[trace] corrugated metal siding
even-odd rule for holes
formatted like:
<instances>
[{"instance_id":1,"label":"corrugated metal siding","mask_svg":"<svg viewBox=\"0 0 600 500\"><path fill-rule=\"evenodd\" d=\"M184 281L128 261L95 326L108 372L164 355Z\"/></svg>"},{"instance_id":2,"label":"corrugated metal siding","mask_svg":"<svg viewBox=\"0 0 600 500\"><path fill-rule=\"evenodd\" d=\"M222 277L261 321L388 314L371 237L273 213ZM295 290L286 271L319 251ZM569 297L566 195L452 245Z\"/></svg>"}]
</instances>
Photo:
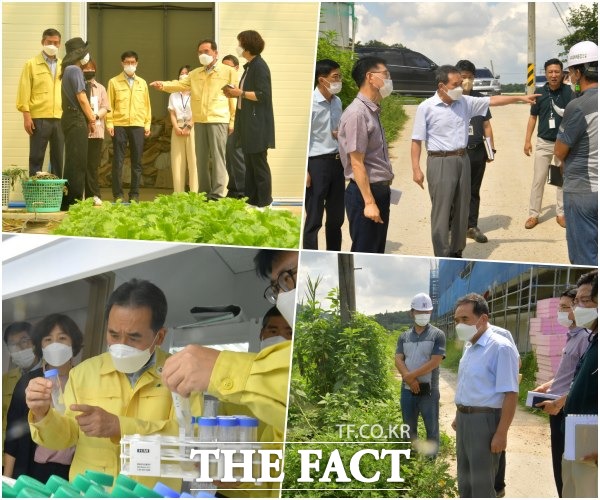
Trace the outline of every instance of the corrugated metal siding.
<instances>
[{"instance_id":1,"label":"corrugated metal siding","mask_svg":"<svg viewBox=\"0 0 600 500\"><path fill-rule=\"evenodd\" d=\"M276 149L269 151L269 162L273 175L273 193L275 198L303 198L309 123L319 12L319 3L217 3L216 7L218 44L220 57L230 53L235 54L238 33L247 29L257 30L265 40L265 49L262 56L268 64L272 74L276 135Z\"/></svg>"},{"instance_id":2,"label":"corrugated metal siding","mask_svg":"<svg viewBox=\"0 0 600 500\"><path fill-rule=\"evenodd\" d=\"M14 165L26 168L28 164L29 148L28 136L24 130L22 114L15 107L18 81L25 62L40 52L43 31L48 28L58 29L62 33L63 42L59 54L60 58L65 54L64 43L69 37L79 36L80 3L70 3L71 14L70 33L66 32L64 26L65 4L60 2L54 3L40 3L2 2L2 9L2 86L2 168L9 168Z\"/></svg>"}]
</instances>

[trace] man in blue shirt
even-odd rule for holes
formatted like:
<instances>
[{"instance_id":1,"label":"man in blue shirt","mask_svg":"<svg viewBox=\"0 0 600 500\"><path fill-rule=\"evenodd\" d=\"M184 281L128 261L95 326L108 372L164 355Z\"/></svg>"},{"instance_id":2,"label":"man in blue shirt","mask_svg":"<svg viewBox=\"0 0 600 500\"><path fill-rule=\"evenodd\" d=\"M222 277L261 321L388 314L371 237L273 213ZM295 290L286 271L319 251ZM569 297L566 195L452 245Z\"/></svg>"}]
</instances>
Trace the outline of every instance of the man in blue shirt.
<instances>
[{"instance_id":1,"label":"man in blue shirt","mask_svg":"<svg viewBox=\"0 0 600 500\"><path fill-rule=\"evenodd\" d=\"M509 340L494 332L488 322L489 312L487 303L481 295L471 293L458 300L455 309L456 338L466 342L464 353L460 361L455 399L457 411L452 427L456 430L457 472L460 497L496 497L494 482L502 452L507 447L507 434L515 413L517 403L519 358L516 348Z\"/></svg>"},{"instance_id":2,"label":"man in blue shirt","mask_svg":"<svg viewBox=\"0 0 600 500\"><path fill-rule=\"evenodd\" d=\"M340 67L338 63L329 59L316 61L315 74L315 88L313 94L312 111L305 207L306 213L303 235L303 249L318 249L318 233L322 225L323 212L326 211L325 237L327 250L340 251L342 236L341 230L344 220L344 193L345 183L343 167L338 150L337 136L342 110L341 100L335 95L341 91L342 85Z\"/></svg>"},{"instance_id":3,"label":"man in blue shirt","mask_svg":"<svg viewBox=\"0 0 600 500\"><path fill-rule=\"evenodd\" d=\"M480 97L463 96L462 79L459 69L449 65L442 65L436 71L437 93L418 106L413 127L411 150L413 181L423 189L425 177L420 166L422 142L426 141L427 151L427 179L430 197L432 202L431 219L431 229L433 249L435 257L452 257L461 258L466 240L471 192L469 159L466 153L470 121L474 116L485 115L489 106L505 105L518 102L534 103L539 94L527 96L502 96Z\"/></svg>"}]
</instances>

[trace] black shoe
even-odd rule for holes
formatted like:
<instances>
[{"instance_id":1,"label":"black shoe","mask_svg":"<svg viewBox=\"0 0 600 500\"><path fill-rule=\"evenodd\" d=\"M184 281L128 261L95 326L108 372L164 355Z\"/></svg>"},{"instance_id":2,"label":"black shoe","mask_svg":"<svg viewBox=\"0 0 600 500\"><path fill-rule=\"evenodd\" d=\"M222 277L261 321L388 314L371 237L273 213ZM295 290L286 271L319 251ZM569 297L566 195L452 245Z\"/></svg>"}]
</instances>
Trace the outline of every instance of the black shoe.
<instances>
[{"instance_id":1,"label":"black shoe","mask_svg":"<svg viewBox=\"0 0 600 500\"><path fill-rule=\"evenodd\" d=\"M475 228L469 228L467 232L467 238L473 239L477 242L480 243L484 243L488 242L488 238L484 235L478 227L473 227Z\"/></svg>"},{"instance_id":2,"label":"black shoe","mask_svg":"<svg viewBox=\"0 0 600 500\"><path fill-rule=\"evenodd\" d=\"M130 203L134 201L137 202L139 202L139 195L130 195L128 201Z\"/></svg>"},{"instance_id":3,"label":"black shoe","mask_svg":"<svg viewBox=\"0 0 600 500\"><path fill-rule=\"evenodd\" d=\"M457 253L451 254L448 256L451 258L462 258L462 250L460 251L455 252Z\"/></svg>"},{"instance_id":4,"label":"black shoe","mask_svg":"<svg viewBox=\"0 0 600 500\"><path fill-rule=\"evenodd\" d=\"M505 497L505 490L504 488L500 489L502 490L496 491L496 498L501 498Z\"/></svg>"}]
</instances>

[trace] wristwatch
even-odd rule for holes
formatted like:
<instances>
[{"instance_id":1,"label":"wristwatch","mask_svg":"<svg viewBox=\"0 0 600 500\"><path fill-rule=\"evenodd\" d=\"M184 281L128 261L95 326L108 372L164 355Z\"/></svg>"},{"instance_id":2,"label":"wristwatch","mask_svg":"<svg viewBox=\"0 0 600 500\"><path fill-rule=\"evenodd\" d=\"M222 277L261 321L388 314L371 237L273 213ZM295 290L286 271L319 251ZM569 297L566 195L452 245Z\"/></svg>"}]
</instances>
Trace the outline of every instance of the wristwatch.
<instances>
[{"instance_id":1,"label":"wristwatch","mask_svg":"<svg viewBox=\"0 0 600 500\"><path fill-rule=\"evenodd\" d=\"M242 91L241 96L242 100L243 99L245 98L246 92L244 91Z\"/></svg>"}]
</instances>

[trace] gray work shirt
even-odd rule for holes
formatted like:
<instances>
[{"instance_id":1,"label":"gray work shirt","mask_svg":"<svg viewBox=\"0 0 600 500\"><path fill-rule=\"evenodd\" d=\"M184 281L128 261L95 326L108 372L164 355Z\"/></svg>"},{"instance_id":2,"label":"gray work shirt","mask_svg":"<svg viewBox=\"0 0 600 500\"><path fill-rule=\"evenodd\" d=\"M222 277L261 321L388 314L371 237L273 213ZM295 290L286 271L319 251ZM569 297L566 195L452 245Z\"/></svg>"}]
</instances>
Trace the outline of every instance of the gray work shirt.
<instances>
[{"instance_id":1,"label":"gray work shirt","mask_svg":"<svg viewBox=\"0 0 600 500\"><path fill-rule=\"evenodd\" d=\"M444 332L430 324L428 324L420 335L415 331L414 327L400 335L397 342L396 354L400 354L404 355L404 362L409 371L415 370L430 360L433 355L438 355L445 356L446 351L445 347L446 343ZM419 382L427 383L431 383L431 389L439 389L439 367L430 372L418 377Z\"/></svg>"},{"instance_id":2,"label":"gray work shirt","mask_svg":"<svg viewBox=\"0 0 600 500\"><path fill-rule=\"evenodd\" d=\"M350 158L350 153L357 152L364 154L364 164L370 183L392 180L394 176L389 158L385 135L380 119L381 107L359 92L357 96L342 114L338 134L338 138L340 158L344 167L344 172L346 179L354 179Z\"/></svg>"}]
</instances>

